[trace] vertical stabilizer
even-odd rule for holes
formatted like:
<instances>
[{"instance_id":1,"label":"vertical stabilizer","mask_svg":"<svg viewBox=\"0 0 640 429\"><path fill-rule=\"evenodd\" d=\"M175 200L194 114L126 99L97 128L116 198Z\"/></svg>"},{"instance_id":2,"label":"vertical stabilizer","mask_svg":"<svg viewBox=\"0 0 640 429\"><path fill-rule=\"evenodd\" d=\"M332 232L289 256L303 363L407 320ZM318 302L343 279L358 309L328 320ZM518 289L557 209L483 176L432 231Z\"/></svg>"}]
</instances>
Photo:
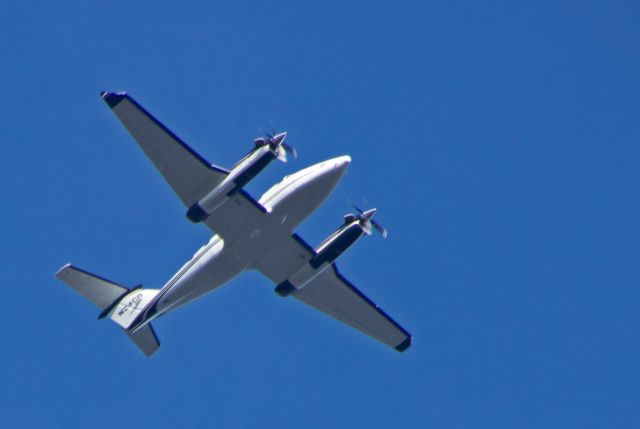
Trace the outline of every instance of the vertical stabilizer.
<instances>
[{"instance_id":1,"label":"vertical stabilizer","mask_svg":"<svg viewBox=\"0 0 640 429\"><path fill-rule=\"evenodd\" d=\"M149 357L158 350L160 344L154 331L150 323L149 323L133 333L126 331L125 332L129 337L142 352L148 357Z\"/></svg>"},{"instance_id":2,"label":"vertical stabilizer","mask_svg":"<svg viewBox=\"0 0 640 429\"><path fill-rule=\"evenodd\" d=\"M113 307L107 315L116 323L125 329L129 329L136 319L153 299L158 294L159 290L155 289L141 289L133 289L127 294L117 301Z\"/></svg>"}]
</instances>

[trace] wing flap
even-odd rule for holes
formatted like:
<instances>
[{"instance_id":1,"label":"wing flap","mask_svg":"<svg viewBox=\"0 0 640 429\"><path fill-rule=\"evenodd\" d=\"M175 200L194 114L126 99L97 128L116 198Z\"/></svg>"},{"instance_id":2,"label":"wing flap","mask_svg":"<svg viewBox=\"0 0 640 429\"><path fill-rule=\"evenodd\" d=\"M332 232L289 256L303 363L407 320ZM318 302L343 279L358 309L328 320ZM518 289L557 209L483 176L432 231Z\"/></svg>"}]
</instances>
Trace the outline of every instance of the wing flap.
<instances>
[{"instance_id":1,"label":"wing flap","mask_svg":"<svg viewBox=\"0 0 640 429\"><path fill-rule=\"evenodd\" d=\"M326 270L300 290L293 292L292 296L301 301L325 313L394 348L399 351L405 351L411 344L411 335L339 273L334 263L331 268Z\"/></svg>"},{"instance_id":2,"label":"wing flap","mask_svg":"<svg viewBox=\"0 0 640 429\"><path fill-rule=\"evenodd\" d=\"M116 115L183 202L188 207L200 199L210 191L227 176L228 171L210 164L148 112L132 98L124 93L111 93L103 92L101 95Z\"/></svg>"}]
</instances>

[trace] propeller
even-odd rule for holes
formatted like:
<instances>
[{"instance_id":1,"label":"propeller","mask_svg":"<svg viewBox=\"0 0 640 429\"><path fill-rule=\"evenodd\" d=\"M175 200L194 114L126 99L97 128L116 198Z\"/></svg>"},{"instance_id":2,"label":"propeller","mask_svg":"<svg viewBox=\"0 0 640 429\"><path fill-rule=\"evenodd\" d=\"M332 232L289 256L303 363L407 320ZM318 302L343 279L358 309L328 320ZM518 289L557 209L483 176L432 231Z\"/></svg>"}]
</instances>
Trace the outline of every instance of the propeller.
<instances>
[{"instance_id":1,"label":"propeller","mask_svg":"<svg viewBox=\"0 0 640 429\"><path fill-rule=\"evenodd\" d=\"M356 216L351 215L353 220L359 219L360 223L364 228L367 234L371 234L371 229L372 227L378 231L382 236L382 237L386 239L388 235L387 230L379 223L373 219L376 210L375 208L364 211L358 207L354 203L353 207L359 214ZM345 221L346 220L349 215L345 217Z\"/></svg>"},{"instance_id":2,"label":"propeller","mask_svg":"<svg viewBox=\"0 0 640 429\"><path fill-rule=\"evenodd\" d=\"M272 133L265 133L266 138L263 137L256 139L254 143L259 147L265 145L269 145L271 150L276 153L278 159L283 162L287 162L287 154L291 155L295 158L297 158L297 152L294 147L291 146L284 142L287 134L286 131L275 135L275 131L276 130L272 129Z\"/></svg>"}]
</instances>

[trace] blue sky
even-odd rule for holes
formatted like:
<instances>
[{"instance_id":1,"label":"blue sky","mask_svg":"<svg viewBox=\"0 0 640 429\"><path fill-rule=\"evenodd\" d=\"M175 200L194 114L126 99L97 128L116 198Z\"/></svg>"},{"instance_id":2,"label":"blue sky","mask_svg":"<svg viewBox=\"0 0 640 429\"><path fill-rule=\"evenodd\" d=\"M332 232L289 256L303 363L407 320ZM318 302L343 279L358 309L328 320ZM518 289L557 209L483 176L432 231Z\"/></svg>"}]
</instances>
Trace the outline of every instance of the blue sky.
<instances>
[{"instance_id":1,"label":"blue sky","mask_svg":"<svg viewBox=\"0 0 640 429\"><path fill-rule=\"evenodd\" d=\"M3 242L0 369L0 426L5 427L257 427L408 427L423 428L532 427L637 427L640 423L639 319L640 289L639 9L636 2L295 2L31 2L4 2L0 8L1 95L0 122L2 130L0 238ZM126 90L211 162L228 167L239 159L263 129L287 130L300 158L287 164L274 164L247 188L257 196L284 175L327 158L349 153L353 159L348 173L329 200L297 232L316 245L339 224L351 201L378 207L378 219L391 231L388 239L364 239L338 262L343 273L414 334L414 346L402 355L300 304L277 297L268 281L253 272L155 323L163 347L152 359L145 359L110 321L96 321L97 310L52 276L67 261L129 286L159 287L210 237L206 228L186 221L185 210L97 94L102 90Z\"/></svg>"}]
</instances>

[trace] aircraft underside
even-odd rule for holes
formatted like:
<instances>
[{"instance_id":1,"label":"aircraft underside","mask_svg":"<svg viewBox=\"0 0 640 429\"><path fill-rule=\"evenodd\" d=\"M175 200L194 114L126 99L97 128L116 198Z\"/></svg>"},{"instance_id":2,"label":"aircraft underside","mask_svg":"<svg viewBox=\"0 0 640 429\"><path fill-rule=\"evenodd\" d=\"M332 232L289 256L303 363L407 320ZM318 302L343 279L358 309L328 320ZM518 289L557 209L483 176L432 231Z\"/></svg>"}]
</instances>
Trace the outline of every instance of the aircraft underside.
<instances>
[{"instance_id":1,"label":"aircraft underside","mask_svg":"<svg viewBox=\"0 0 640 429\"><path fill-rule=\"evenodd\" d=\"M375 209L345 216L344 223L315 250L294 232L296 227L324 201L343 176L351 160L347 155L318 163L286 177L270 189L257 201L243 190L243 186L275 159L286 161L286 154L296 154L295 150L284 143L286 132L256 140L254 149L229 170L209 164L130 97L123 93L102 93L103 98L122 122L185 205L187 218L193 222L204 222L215 234L161 289L127 288L68 264L55 275L101 309L100 318L108 317L121 326L138 347L149 357L158 349L159 343L150 321L188 303L223 285L245 270L257 270L274 282L276 292L282 296L290 296L359 330L400 351L406 350L411 345L411 335L364 295L339 272L335 260L361 237L376 229L386 237L386 231L372 219Z\"/></svg>"}]
</instances>

